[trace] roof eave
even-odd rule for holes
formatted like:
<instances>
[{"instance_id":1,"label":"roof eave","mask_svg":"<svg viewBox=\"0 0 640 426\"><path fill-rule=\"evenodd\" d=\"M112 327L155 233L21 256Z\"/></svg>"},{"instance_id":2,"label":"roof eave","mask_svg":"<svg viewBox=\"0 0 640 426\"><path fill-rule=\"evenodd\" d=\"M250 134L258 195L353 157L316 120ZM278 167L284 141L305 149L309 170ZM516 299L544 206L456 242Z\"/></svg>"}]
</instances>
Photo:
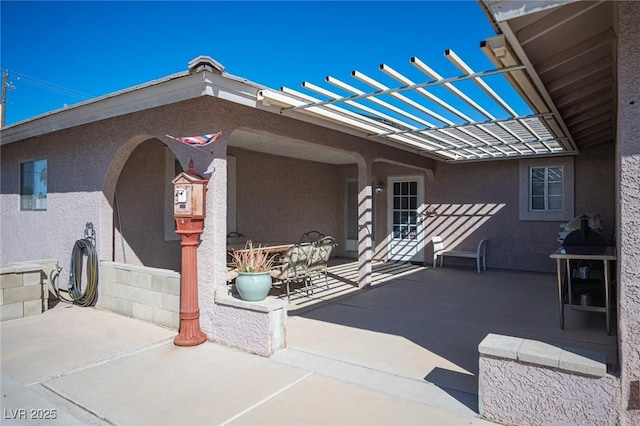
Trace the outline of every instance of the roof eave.
<instances>
[{"instance_id":1,"label":"roof eave","mask_svg":"<svg viewBox=\"0 0 640 426\"><path fill-rule=\"evenodd\" d=\"M541 80L510 25L508 20L529 14L575 2L577 0L556 0L534 1L502 0L481 0L484 5L493 25L499 29L500 35L484 41L481 47L489 59L497 66L505 67L517 63L525 66L523 78L517 78L517 73L507 77L513 86L528 102L531 108L538 113L552 112L555 118L552 122L547 123L551 131L566 142L560 142L566 150L565 154L575 155L579 152L576 144L564 121L544 84ZM490 46L492 41L498 41L501 45L500 54ZM504 37L504 42L499 40Z\"/></svg>"},{"instance_id":2,"label":"roof eave","mask_svg":"<svg viewBox=\"0 0 640 426\"><path fill-rule=\"evenodd\" d=\"M49 112L8 126L0 130L0 144L3 145L61 130L123 115L208 95L255 107L257 91L265 87L241 78L225 73L206 71L192 73L185 71L93 99L74 105Z\"/></svg>"},{"instance_id":3,"label":"roof eave","mask_svg":"<svg viewBox=\"0 0 640 426\"><path fill-rule=\"evenodd\" d=\"M579 0L531 0L527 1L519 0L479 0L485 6L485 10L489 13L495 24L526 15L539 12L545 10L554 8Z\"/></svg>"}]
</instances>

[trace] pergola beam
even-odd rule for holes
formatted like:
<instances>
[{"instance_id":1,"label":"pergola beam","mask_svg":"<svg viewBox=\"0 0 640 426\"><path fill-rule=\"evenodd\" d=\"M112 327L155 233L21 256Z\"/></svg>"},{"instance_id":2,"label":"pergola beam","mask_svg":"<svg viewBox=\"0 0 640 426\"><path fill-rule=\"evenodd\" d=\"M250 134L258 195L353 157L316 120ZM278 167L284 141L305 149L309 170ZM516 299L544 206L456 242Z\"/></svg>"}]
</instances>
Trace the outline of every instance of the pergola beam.
<instances>
[{"instance_id":1,"label":"pergola beam","mask_svg":"<svg viewBox=\"0 0 640 426\"><path fill-rule=\"evenodd\" d=\"M431 80L416 82L385 64L378 66L381 72L402 85L397 87L389 87L381 81L356 70L351 73L354 79L370 87L373 91L362 90L330 76L325 78L326 82L347 93L347 96L309 82L303 82L302 87L316 95L312 96L284 87L278 93L268 89L261 90L259 99L265 104L279 107L283 115L305 114L362 132L365 137L387 143L392 142L409 146L426 155L450 161L467 161L541 155L557 155L574 142L560 130L561 122L541 96L527 96L525 101L541 107L520 114L493 88L483 79L495 75L502 75L512 84L526 77L526 66L517 62L514 56L495 57L496 45L491 48L497 68L489 71L476 72L451 50L445 51L445 56L464 74L446 79L415 56L409 62ZM454 84L468 80L479 87L495 104L480 103ZM453 95L452 99L460 99L462 107L455 105L426 89L441 87ZM463 110L484 118L475 120ZM515 89L523 96L522 88L516 84ZM508 46L504 45L503 50L508 53ZM531 84L526 94L531 94Z\"/></svg>"}]
</instances>

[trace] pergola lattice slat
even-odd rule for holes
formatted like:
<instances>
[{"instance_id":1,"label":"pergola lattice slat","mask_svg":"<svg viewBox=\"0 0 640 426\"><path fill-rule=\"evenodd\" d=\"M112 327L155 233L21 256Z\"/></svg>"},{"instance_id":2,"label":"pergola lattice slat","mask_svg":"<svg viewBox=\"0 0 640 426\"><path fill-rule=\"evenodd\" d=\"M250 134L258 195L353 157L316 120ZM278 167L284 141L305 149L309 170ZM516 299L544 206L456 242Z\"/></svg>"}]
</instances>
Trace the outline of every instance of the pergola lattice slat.
<instances>
[{"instance_id":1,"label":"pergola lattice slat","mask_svg":"<svg viewBox=\"0 0 640 426\"><path fill-rule=\"evenodd\" d=\"M302 88L327 99L322 99L284 87L278 93L266 88L259 93L264 103L278 105L282 114L307 114L361 131L371 140L387 140L414 149L420 154L447 161L463 161L566 154L571 151L570 136L555 133L545 124L556 119L552 112L518 114L497 90L485 81L486 77L521 71L523 66L519 65L479 72L475 71L450 49L444 54L464 75L445 78L418 58L412 57L409 62L432 80L417 82L383 63L378 68L387 77L403 85L398 87L391 87L359 71L352 71L351 76L358 82L375 90L366 91L333 77L326 77L325 82L348 94L343 95L309 82L303 82ZM491 101L475 99L455 85L464 81L472 82ZM456 103L435 94L428 89L442 87ZM484 118L475 121L465 109ZM492 110L504 111L499 118Z\"/></svg>"}]
</instances>

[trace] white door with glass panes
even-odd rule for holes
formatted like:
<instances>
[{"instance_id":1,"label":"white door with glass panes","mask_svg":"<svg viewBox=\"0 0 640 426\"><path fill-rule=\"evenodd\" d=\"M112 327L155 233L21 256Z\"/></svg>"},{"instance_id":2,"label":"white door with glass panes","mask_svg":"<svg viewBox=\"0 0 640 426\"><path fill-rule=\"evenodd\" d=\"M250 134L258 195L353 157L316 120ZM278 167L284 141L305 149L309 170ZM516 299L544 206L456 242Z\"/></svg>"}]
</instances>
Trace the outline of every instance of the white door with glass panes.
<instances>
[{"instance_id":1,"label":"white door with glass panes","mask_svg":"<svg viewBox=\"0 0 640 426\"><path fill-rule=\"evenodd\" d=\"M387 256L389 261L406 261L424 263L424 250L426 238L425 231L424 177L419 175L413 176L392 176L388 178L388 227L387 238L388 252Z\"/></svg>"}]
</instances>

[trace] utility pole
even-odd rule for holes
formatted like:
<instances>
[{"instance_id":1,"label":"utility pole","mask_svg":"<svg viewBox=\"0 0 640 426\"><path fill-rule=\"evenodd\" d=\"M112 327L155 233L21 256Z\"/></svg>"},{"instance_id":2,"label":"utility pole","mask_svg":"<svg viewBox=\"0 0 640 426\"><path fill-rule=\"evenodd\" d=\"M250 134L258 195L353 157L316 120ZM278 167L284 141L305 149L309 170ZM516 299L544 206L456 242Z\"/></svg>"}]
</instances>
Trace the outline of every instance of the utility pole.
<instances>
[{"instance_id":1,"label":"utility pole","mask_svg":"<svg viewBox=\"0 0 640 426\"><path fill-rule=\"evenodd\" d=\"M3 73L2 78L1 107L0 105L1 111L0 116L0 128L4 128L5 126L5 118L6 100L7 84L8 74L9 74L7 69Z\"/></svg>"}]
</instances>

